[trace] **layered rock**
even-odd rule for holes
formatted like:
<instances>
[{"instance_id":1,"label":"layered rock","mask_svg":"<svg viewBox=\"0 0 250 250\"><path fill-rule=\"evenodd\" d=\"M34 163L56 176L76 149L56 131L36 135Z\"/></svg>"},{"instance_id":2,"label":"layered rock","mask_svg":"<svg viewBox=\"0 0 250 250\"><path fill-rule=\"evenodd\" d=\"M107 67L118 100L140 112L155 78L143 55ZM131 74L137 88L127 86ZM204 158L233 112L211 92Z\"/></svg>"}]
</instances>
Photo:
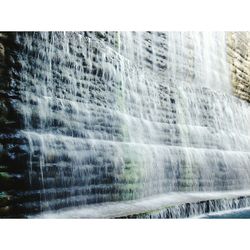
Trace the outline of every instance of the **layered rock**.
<instances>
[{"instance_id":1,"label":"layered rock","mask_svg":"<svg viewBox=\"0 0 250 250\"><path fill-rule=\"evenodd\" d=\"M1 136L0 141L1 161L0 168L1 187L0 205L6 213L2 212L1 216L22 216L40 211L79 206L94 203L135 199L161 193L185 191L219 191L249 188L250 172L249 164L250 160L250 115L249 105L231 95L230 70L235 92L241 99L247 100L248 68L246 63L247 53L246 34L227 34L227 45L225 33L164 32L23 32L2 34L0 47L1 55L1 104L0 108ZM240 39L245 42L235 43Z\"/></svg>"},{"instance_id":2,"label":"layered rock","mask_svg":"<svg viewBox=\"0 0 250 250\"><path fill-rule=\"evenodd\" d=\"M18 65L18 61L14 54L16 48L14 43L15 35L14 33L6 32L4 33L0 33L0 109L0 216L9 217L22 216L24 210L22 202L22 191L27 190L28 187L26 178L27 170L27 140L26 140L20 136L21 123L20 119L21 117L16 108L16 104L20 98L15 85L13 82L17 75Z\"/></svg>"},{"instance_id":3,"label":"layered rock","mask_svg":"<svg viewBox=\"0 0 250 250\"><path fill-rule=\"evenodd\" d=\"M231 80L233 88L233 91L235 95L243 100L250 102L250 32L227 32L227 50L229 63L231 71Z\"/></svg>"}]
</instances>

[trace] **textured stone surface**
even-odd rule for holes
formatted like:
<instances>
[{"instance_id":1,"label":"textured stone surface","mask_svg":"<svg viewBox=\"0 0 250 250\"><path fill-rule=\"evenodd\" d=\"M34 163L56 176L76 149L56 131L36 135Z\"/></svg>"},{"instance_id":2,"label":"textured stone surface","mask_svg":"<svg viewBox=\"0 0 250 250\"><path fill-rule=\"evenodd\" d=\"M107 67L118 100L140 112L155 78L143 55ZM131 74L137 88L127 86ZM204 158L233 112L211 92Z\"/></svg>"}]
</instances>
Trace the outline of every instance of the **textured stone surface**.
<instances>
[{"instance_id":1,"label":"textured stone surface","mask_svg":"<svg viewBox=\"0 0 250 250\"><path fill-rule=\"evenodd\" d=\"M228 59L231 71L231 80L233 87L234 94L238 97L246 101L250 102L250 32L227 32L227 47Z\"/></svg>"},{"instance_id":2,"label":"textured stone surface","mask_svg":"<svg viewBox=\"0 0 250 250\"><path fill-rule=\"evenodd\" d=\"M5 146L6 146L3 138L4 136L5 129L4 128L8 119L7 120L8 114L8 110L7 106L8 100L7 100L5 95L4 95L7 78L6 77L7 74L6 69L6 62L5 49L4 42L6 39L6 35L5 37L3 33L0 33L0 217L4 215L4 214L8 214L10 202L10 198L8 194L8 192L4 191L5 187L8 182L9 177L8 172L8 165L7 167L4 161L4 157L6 153Z\"/></svg>"},{"instance_id":3,"label":"textured stone surface","mask_svg":"<svg viewBox=\"0 0 250 250\"><path fill-rule=\"evenodd\" d=\"M10 69L16 68L15 67L16 60L12 56L14 49L14 33L0 33L0 217L19 217L23 213L22 208L22 203L18 201L23 198L20 196L22 190L27 189L24 184L25 182L25 173L27 166L27 159L24 159L24 153L22 148L24 144L28 144L19 136L20 121L16 111L15 104L17 96L11 83L13 79L10 74Z\"/></svg>"},{"instance_id":4,"label":"textured stone surface","mask_svg":"<svg viewBox=\"0 0 250 250\"><path fill-rule=\"evenodd\" d=\"M5 216L19 216L40 211L109 201L134 199L162 192L211 189L216 188L220 190L243 187L246 183L249 145L248 140L247 107L230 96L224 96L224 84L227 88L228 79L225 47L227 52L234 92L237 97L249 101L249 64L248 59L249 37L247 33L227 33L227 48L223 34L205 35L198 33L133 32L128 35L120 32L42 33L37 32L27 33L0 33L0 136L0 190L1 194L0 209ZM239 110L246 113L240 115Z\"/></svg>"}]
</instances>

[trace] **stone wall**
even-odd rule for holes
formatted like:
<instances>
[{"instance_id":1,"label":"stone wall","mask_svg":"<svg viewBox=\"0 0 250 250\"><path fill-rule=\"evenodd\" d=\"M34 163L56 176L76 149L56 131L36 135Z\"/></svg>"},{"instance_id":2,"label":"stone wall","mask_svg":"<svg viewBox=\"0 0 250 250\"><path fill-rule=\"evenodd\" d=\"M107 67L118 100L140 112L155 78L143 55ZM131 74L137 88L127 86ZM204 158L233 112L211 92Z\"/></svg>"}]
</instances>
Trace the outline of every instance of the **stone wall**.
<instances>
[{"instance_id":1,"label":"stone wall","mask_svg":"<svg viewBox=\"0 0 250 250\"><path fill-rule=\"evenodd\" d=\"M136 117L136 102L127 95L122 96L121 83L126 80L129 87L126 91L139 91L126 78L133 71L138 74L133 82L142 80L139 73L142 68L145 72L148 88L153 89L153 78L157 77L159 82L169 82L169 86L159 85L162 95L159 100L160 109L164 115L164 123L173 122L168 126L172 129L176 121L176 108L172 83L177 84L183 82L195 85L194 78L200 84L208 75L195 76L194 50L195 52L194 38L188 33L177 47L174 39L168 34L149 32L132 34L131 47L124 48L124 44L130 45L118 32L87 32L81 37L76 34L52 34L44 35L28 33L19 34L19 41L17 42L15 33L0 33L0 217L18 217L41 210L44 193L48 190L44 209L56 209L68 206L74 206L104 201L136 198L142 186L139 178L134 180L136 175L140 176L145 165L142 158L146 155L125 147L117 151L112 142L110 147L85 143L93 131L103 139L120 141L129 139L127 133L128 128L123 124L120 113L125 109L124 102L129 103L128 112ZM228 60L231 70L231 79L234 93L237 97L250 102L250 82L249 51L250 33L242 32L228 32L227 37L227 48ZM47 85L47 90L57 94L55 103L49 103L46 112L41 112L45 99L38 88L40 81ZM25 126L24 121L25 117L30 122L28 127L39 134L35 134L33 142L35 150L31 159L29 144L20 132ZM69 147L79 153L72 157L80 159L76 166L94 165L91 171L85 168L74 170L71 166L71 159L67 158ZM188 165L183 159L180 176L185 175L184 181L180 183L189 187L187 180L194 178L189 171L195 164ZM173 130L164 130L165 144L180 146L173 135ZM49 144L42 173L40 143L42 138ZM71 140L65 140L66 136L83 139L79 150ZM143 54L134 49L139 35L143 43ZM162 173L150 182L146 179L146 185L152 191ZM179 55L184 45L186 53L181 55L174 66L172 53ZM120 168L115 165L124 164L114 158L120 154L126 158L124 167ZM55 132L55 139L40 135L40 131ZM81 153L88 150L92 158L82 161ZM150 100L144 95L145 109L149 114L150 108ZM88 105L95 108L95 114L89 109L82 108L89 97ZM65 164L65 170L58 167L56 156ZM66 185L75 187L74 192L68 192ZM202 102L204 112L208 114L207 106ZM119 79L120 72L125 72L124 79ZM73 108L78 106L82 109L80 113ZM176 51L171 47L166 46L171 41ZM28 166L31 160L33 164L31 171ZM93 179L81 178L86 174ZM212 71L224 74L216 68ZM195 136L190 133L190 138L195 140ZM105 103L104 111L99 107ZM57 151L61 146L64 153ZM202 94L197 92L197 96L203 98ZM88 115L95 119L85 119ZM28 87L30 94L25 96ZM176 151L180 161L180 152ZM189 167L182 167L183 162ZM147 195L155 194L144 191ZM153 53L155 61L151 62ZM206 90L202 90L206 98ZM75 83L69 86L70 81ZM156 36L158 43L154 42ZM213 68L212 63L208 68ZM50 207L46 207L50 201ZM152 136L158 135L153 132ZM169 176L170 181L174 178ZM214 116L221 120L219 116ZM168 165L172 168L172 163Z\"/></svg>"},{"instance_id":2,"label":"stone wall","mask_svg":"<svg viewBox=\"0 0 250 250\"><path fill-rule=\"evenodd\" d=\"M234 95L246 101L250 102L250 59L249 55L250 51L250 32L227 32L227 48L228 59L231 70L231 81L233 88Z\"/></svg>"},{"instance_id":3,"label":"stone wall","mask_svg":"<svg viewBox=\"0 0 250 250\"><path fill-rule=\"evenodd\" d=\"M6 49L6 43L8 39L8 35L0 32L0 136L1 134L0 141L0 197L0 216L8 213L11 197L8 191L8 185L10 180L8 171L8 167L5 162L4 159L6 155L6 149L5 136L8 122L9 110L8 108L9 104L8 99L6 96L7 92L6 90L8 86L7 68Z\"/></svg>"},{"instance_id":4,"label":"stone wall","mask_svg":"<svg viewBox=\"0 0 250 250\"><path fill-rule=\"evenodd\" d=\"M12 81L17 75L18 61L14 56L13 52L15 47L14 42L15 34L10 32L2 32L0 35L0 217L20 217L23 212L22 209L22 200L23 195L22 191L27 190L25 173L27 173L27 154L24 153L26 143L20 136L19 132L21 127L20 116L15 108L15 104L18 98L19 98Z\"/></svg>"}]
</instances>

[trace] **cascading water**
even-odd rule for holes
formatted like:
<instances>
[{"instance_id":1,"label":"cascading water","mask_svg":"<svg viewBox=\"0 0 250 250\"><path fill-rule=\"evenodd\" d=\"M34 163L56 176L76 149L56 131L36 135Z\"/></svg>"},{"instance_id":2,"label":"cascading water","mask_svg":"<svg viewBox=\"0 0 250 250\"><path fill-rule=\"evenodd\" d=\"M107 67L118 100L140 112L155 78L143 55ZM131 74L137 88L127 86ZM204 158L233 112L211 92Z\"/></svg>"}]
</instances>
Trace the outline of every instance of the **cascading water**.
<instances>
[{"instance_id":1,"label":"cascading water","mask_svg":"<svg viewBox=\"0 0 250 250\"><path fill-rule=\"evenodd\" d=\"M15 42L19 48L16 56L20 65L19 76L12 84L17 88L21 100L14 105L23 118L21 136L27 140L29 157L27 174L30 188L25 194L29 198L23 206L36 207L39 199L39 210L51 210L67 207L73 207L87 204L136 199L169 192L242 190L250 188L250 112L249 105L231 94L230 70L227 62L225 33L221 32L202 33L192 32L87 32L79 33L65 32L17 33Z\"/></svg>"}]
</instances>

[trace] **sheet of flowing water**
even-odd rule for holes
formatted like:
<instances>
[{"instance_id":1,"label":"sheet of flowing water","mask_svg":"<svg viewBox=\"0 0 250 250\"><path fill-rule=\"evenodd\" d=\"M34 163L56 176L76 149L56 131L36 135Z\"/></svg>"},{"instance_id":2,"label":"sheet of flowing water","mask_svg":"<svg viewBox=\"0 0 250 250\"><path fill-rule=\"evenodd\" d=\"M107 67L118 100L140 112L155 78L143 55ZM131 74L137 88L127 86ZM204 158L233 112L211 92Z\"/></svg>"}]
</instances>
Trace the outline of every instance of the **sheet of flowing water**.
<instances>
[{"instance_id":1,"label":"sheet of flowing water","mask_svg":"<svg viewBox=\"0 0 250 250\"><path fill-rule=\"evenodd\" d=\"M216 191L248 189L250 177L250 110L248 104L232 96L231 91L230 74L227 62L225 33L165 32L119 32L45 33L19 33L16 40L20 47L18 57L21 67L20 81L17 83L22 100L17 107L24 119L24 128L21 134L28 140L30 157L29 166L30 194L39 198L41 210L51 210L68 206L72 207L86 204L135 199L157 194L182 191Z\"/></svg>"}]
</instances>

